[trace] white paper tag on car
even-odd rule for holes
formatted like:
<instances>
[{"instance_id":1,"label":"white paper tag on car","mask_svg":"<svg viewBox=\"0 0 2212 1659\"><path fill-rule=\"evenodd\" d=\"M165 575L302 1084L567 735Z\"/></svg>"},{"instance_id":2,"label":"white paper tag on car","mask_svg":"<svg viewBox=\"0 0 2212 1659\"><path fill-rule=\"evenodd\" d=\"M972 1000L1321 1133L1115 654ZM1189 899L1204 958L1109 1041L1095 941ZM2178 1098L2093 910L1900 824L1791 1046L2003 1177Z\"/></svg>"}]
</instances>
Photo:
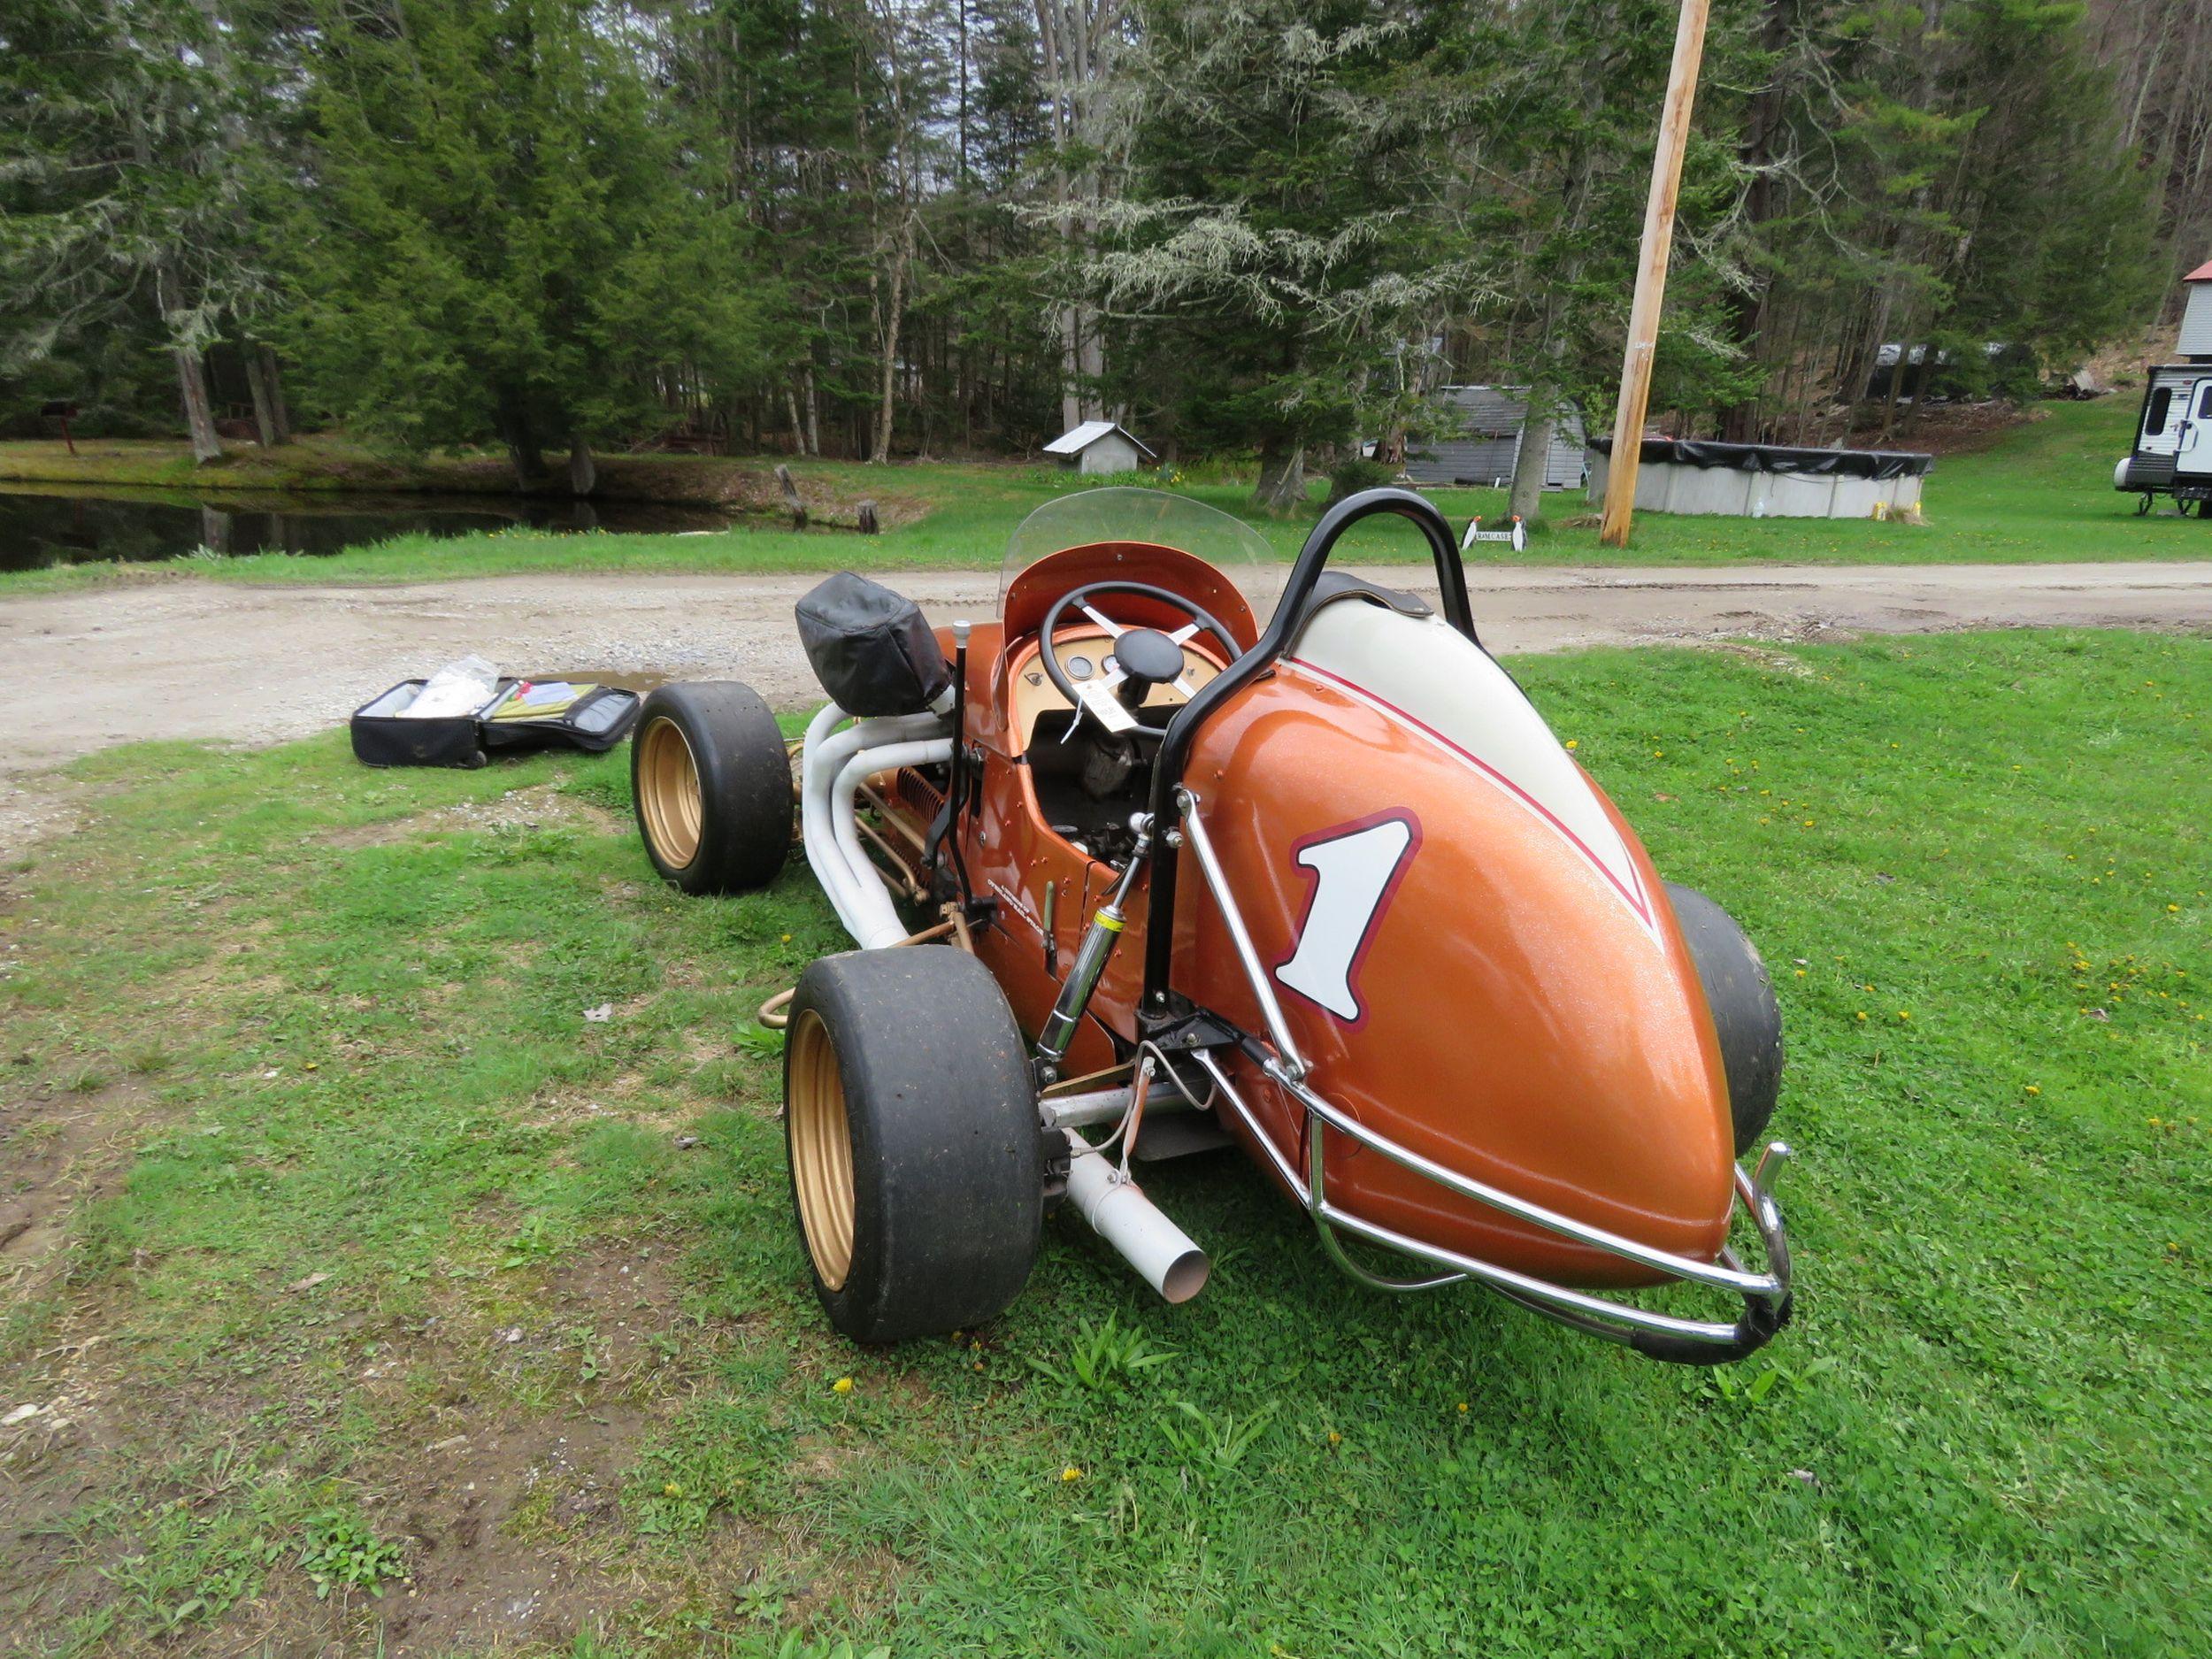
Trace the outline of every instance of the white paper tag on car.
<instances>
[{"instance_id":1,"label":"white paper tag on car","mask_svg":"<svg viewBox=\"0 0 2212 1659\"><path fill-rule=\"evenodd\" d=\"M1140 724L1103 681L1091 681L1079 687L1079 695L1085 708L1096 717L1108 731L1117 733L1134 729Z\"/></svg>"}]
</instances>

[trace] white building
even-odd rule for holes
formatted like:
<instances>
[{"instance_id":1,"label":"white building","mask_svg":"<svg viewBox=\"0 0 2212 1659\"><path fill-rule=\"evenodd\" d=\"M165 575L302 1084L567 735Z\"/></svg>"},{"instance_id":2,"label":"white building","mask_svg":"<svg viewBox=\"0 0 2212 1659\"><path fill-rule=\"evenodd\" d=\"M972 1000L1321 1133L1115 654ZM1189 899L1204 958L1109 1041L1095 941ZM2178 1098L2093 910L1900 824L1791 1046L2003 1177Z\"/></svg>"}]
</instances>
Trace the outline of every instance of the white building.
<instances>
[{"instance_id":1,"label":"white building","mask_svg":"<svg viewBox=\"0 0 2212 1659\"><path fill-rule=\"evenodd\" d=\"M1106 475L1135 471L1141 463L1156 459L1153 451L1117 423L1102 419L1084 422L1043 447L1045 453L1054 457L1064 468L1075 469L1087 475Z\"/></svg>"}]
</instances>

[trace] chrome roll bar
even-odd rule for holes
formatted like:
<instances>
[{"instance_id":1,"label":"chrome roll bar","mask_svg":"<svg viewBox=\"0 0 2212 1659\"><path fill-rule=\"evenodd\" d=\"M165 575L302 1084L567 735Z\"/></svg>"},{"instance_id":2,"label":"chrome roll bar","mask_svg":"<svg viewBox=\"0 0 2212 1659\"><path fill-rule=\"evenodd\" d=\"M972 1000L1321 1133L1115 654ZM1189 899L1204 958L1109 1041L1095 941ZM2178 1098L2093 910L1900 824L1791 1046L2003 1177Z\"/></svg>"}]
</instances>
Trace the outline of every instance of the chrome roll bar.
<instances>
[{"instance_id":1,"label":"chrome roll bar","mask_svg":"<svg viewBox=\"0 0 2212 1659\"><path fill-rule=\"evenodd\" d=\"M1791 1262L1785 1225L1772 1193L1773 1178L1792 1155L1785 1142L1770 1142L1750 1173L1736 1166L1731 1217L1740 1203L1760 1236L1768 1271L1750 1271L1727 1247L1710 1263L1678 1256L1576 1219L1446 1167L1363 1125L1312 1088L1202 823L1194 791L1178 787L1183 830L1229 929L1239 959L1269 1026L1273 1051L1256 1056L1263 1073L1303 1109L1307 1131L1307 1167L1302 1173L1278 1148L1211 1050L1194 1053L1288 1189L1305 1204L1330 1257L1348 1274L1371 1287L1400 1293L1476 1281L1524 1307L1588 1333L1628 1344L1650 1356L1691 1363L1723 1363L1756 1351L1788 1321L1791 1310ZM1325 1172L1326 1134L1333 1131L1470 1202L1657 1272L1735 1294L1743 1299L1744 1315L1734 1323L1686 1318L1633 1306L1420 1240L1358 1217L1328 1197ZM1340 1232L1444 1271L1413 1278L1391 1278L1362 1266L1346 1250Z\"/></svg>"}]
</instances>

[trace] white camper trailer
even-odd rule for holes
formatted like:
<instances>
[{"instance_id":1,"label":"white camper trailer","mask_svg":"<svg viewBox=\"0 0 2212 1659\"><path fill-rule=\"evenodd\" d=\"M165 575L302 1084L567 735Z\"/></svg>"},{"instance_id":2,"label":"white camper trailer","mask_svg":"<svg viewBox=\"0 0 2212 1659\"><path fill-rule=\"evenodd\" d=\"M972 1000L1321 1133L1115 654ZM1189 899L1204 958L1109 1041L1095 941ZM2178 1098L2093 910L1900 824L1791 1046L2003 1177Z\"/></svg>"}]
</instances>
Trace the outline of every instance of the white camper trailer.
<instances>
[{"instance_id":1,"label":"white camper trailer","mask_svg":"<svg viewBox=\"0 0 2212 1659\"><path fill-rule=\"evenodd\" d=\"M2172 495L2185 513L2193 501L2200 517L2212 518L2212 261L2193 271L2186 279L2187 299L2177 350L2181 361L2154 368L2149 376L2132 452L2116 467L2115 488L2139 494L2139 512L2147 511L2158 494Z\"/></svg>"}]
</instances>

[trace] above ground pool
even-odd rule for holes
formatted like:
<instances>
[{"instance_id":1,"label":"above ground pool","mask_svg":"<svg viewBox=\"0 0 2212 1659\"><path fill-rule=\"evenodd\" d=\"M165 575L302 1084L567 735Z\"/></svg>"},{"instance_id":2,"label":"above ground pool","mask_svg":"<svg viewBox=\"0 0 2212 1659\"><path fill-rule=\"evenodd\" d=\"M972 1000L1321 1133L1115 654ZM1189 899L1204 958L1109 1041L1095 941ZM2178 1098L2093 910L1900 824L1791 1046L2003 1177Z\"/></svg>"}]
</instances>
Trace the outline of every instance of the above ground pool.
<instances>
[{"instance_id":1,"label":"above ground pool","mask_svg":"<svg viewBox=\"0 0 2212 1659\"><path fill-rule=\"evenodd\" d=\"M1919 452L1815 448L1646 438L1640 447L1634 506L1638 511L1743 516L1860 518L1916 508L1920 501L1923 480L1933 465L1933 456ZM1603 501L1609 480L1612 439L1599 436L1589 442L1589 498L1594 504Z\"/></svg>"}]
</instances>

